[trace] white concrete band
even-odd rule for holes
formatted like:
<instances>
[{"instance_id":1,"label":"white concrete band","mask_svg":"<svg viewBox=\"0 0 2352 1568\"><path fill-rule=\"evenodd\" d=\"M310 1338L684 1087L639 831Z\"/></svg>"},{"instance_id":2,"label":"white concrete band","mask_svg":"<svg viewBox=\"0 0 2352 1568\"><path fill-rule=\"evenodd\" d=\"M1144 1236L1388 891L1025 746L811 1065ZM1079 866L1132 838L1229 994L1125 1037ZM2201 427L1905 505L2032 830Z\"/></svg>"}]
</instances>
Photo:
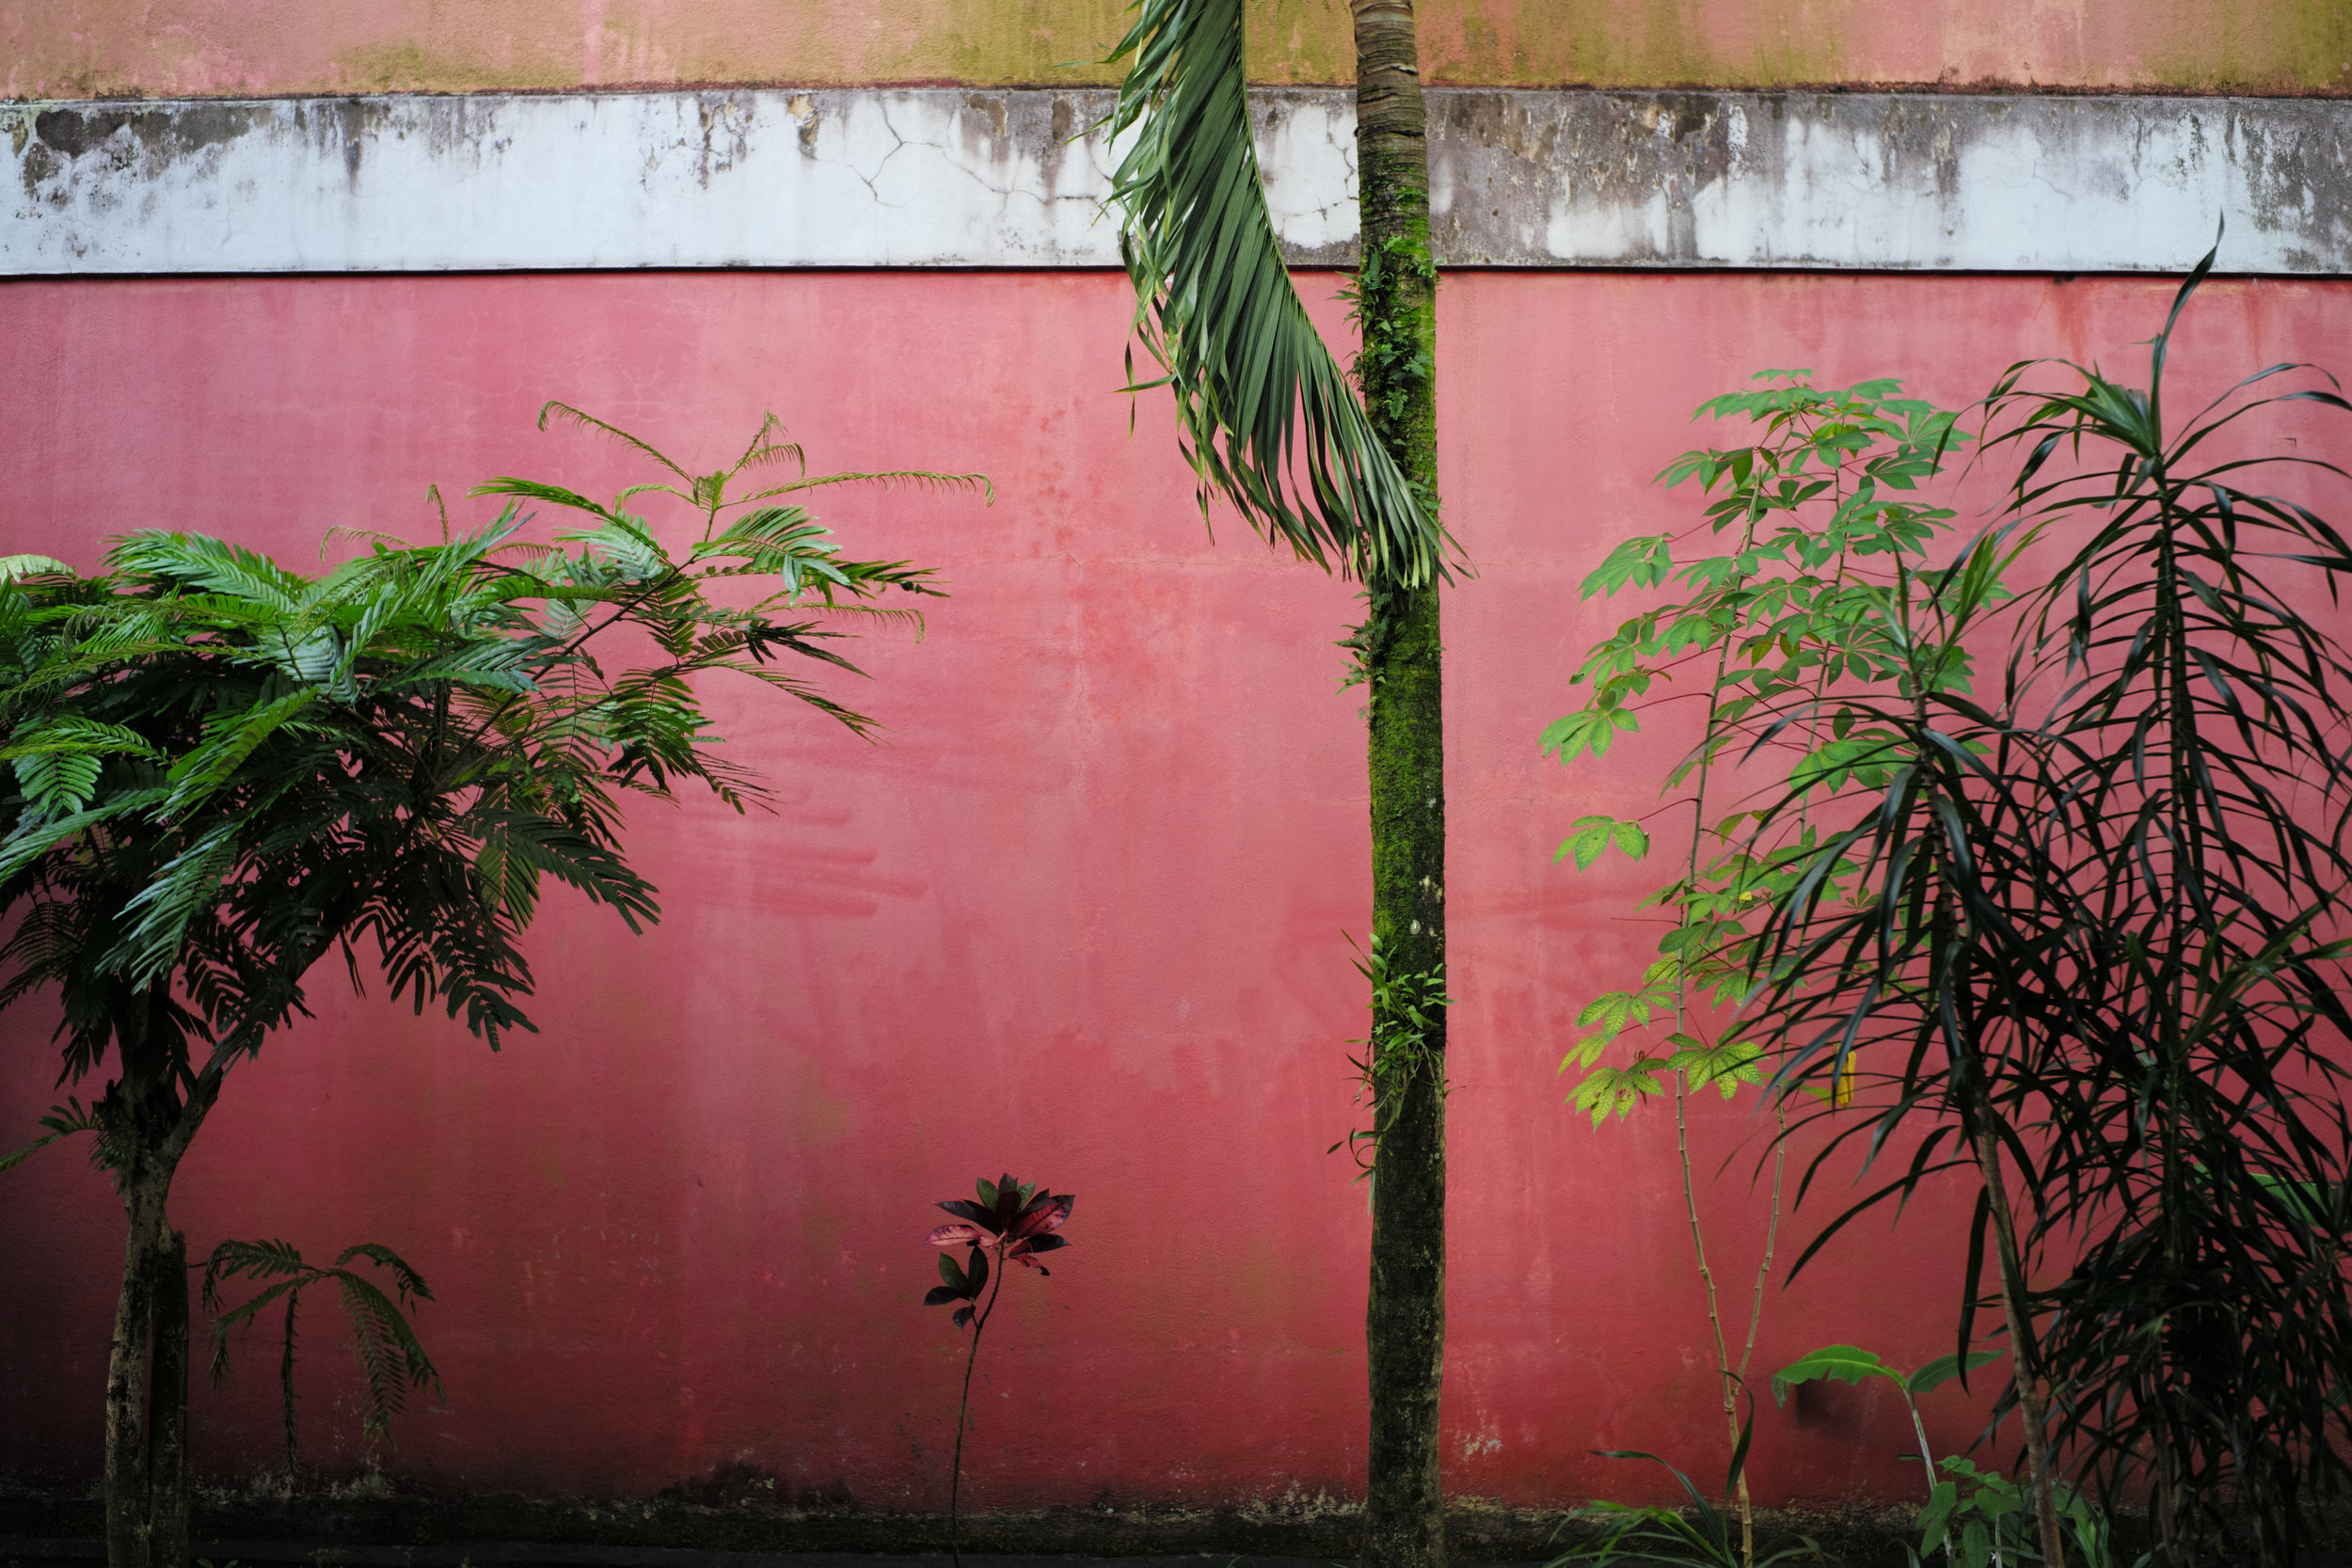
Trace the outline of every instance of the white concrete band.
<instances>
[{"instance_id":1,"label":"white concrete band","mask_svg":"<svg viewBox=\"0 0 2352 1568\"><path fill-rule=\"evenodd\" d=\"M0 203L0 275L62 275L706 267L1100 267L1119 264L1115 227L1098 214L1113 156L1090 127L1109 103L1104 91L875 88L24 104L0 106L14 174ZM2304 275L2352 274L2352 103L2328 100L1820 93L1438 90L1431 93L1433 205L1440 261L1455 266L2174 271L2201 255L2226 216L2225 271ZM1295 262L1346 264L1354 254L1352 99L1339 88L1253 93L1270 200Z\"/></svg>"}]
</instances>

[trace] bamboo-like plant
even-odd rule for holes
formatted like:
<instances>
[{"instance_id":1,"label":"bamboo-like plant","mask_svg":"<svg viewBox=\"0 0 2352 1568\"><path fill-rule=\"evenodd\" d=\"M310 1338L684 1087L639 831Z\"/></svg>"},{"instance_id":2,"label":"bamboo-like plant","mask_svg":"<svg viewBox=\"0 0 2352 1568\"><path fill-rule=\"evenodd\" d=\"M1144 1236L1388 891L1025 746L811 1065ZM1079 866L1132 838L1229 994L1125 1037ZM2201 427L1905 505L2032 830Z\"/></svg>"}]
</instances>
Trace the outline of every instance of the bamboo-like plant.
<instances>
[{"instance_id":1,"label":"bamboo-like plant","mask_svg":"<svg viewBox=\"0 0 2352 1568\"><path fill-rule=\"evenodd\" d=\"M167 1210L173 1176L234 1067L305 1012L306 982L318 960L339 955L356 986L368 947L390 992L421 1008L435 998L489 1043L530 1024L521 939L549 878L614 911L634 929L659 916L654 889L622 851L623 798L701 784L739 810L760 798L758 781L717 752L697 684L721 671L761 680L859 733L872 723L781 661L804 658L844 669L830 617L895 612L872 602L886 592L936 593L928 572L902 562L850 560L798 503L800 491L850 482L985 486L978 477L924 473L810 475L771 418L731 467L696 476L628 434L554 403L542 412L624 441L663 471L604 505L562 486L504 477L476 493L517 498L485 530L417 548L379 539L359 558L313 578L221 539L146 531L115 540L104 575L85 578L47 557L0 559L0 895L15 927L0 945L0 1006L56 987L65 1079L115 1069L92 1106L52 1113L41 1143L87 1130L126 1205L131 1234L105 1389L109 1568L185 1568L189 1259ZM550 545L522 539L525 499L580 517ZM691 530L661 530L628 504L664 492L689 509ZM644 663L599 663L615 627Z\"/></svg>"},{"instance_id":2,"label":"bamboo-like plant","mask_svg":"<svg viewBox=\"0 0 2352 1568\"><path fill-rule=\"evenodd\" d=\"M226 1239L208 1257L202 1282L202 1305L214 1316L211 1376L216 1386L228 1376L230 1332L282 1303L279 1374L286 1472L290 1483L299 1479L300 1464L294 1376L298 1309L303 1293L313 1286L331 1284L352 1325L361 1378L361 1431L371 1444L388 1439L391 1419L405 1408L406 1390L430 1390L444 1400L437 1371L406 1317L419 1302L434 1299L422 1275L390 1248L363 1242L343 1249L332 1265L309 1263L291 1243L274 1240L247 1242ZM224 1310L219 1293L222 1283L241 1277L266 1284L246 1301ZM349 1265L362 1259L387 1271L392 1281L392 1294Z\"/></svg>"},{"instance_id":3,"label":"bamboo-like plant","mask_svg":"<svg viewBox=\"0 0 2352 1568\"><path fill-rule=\"evenodd\" d=\"M1966 1347L1989 1246L2014 1372L2003 1404L2022 1412L2044 1562L2062 1561L2054 1456L2069 1444L2109 1493L2137 1476L2150 1487L2164 1560L2176 1566L2231 1555L2233 1520L2265 1564L2293 1560L2312 1497L2344 1478L2345 1390L2352 1387L2352 1291L2342 1265L2352 1230L2346 891L2352 887L2352 657L2331 630L2352 546L2307 499L2257 489L2271 477L2323 487L2348 476L2317 457L2253 453L2250 418L2290 404L2352 413L2331 379L2291 364L2268 367L2177 423L2165 387L2173 331L2215 258L2209 254L2180 289L2139 388L2059 360L2012 366L1986 402L1985 454L2016 457L2004 512L1945 569L1903 572L1882 598L1905 670L1899 687L1847 703L1877 774L1847 793L1758 929L1749 1027L1774 1051L1774 1093L1862 1080L1872 1114L1834 1123L1807 1180L1851 1137L1873 1156L1901 1138L1909 1154L1818 1237L1957 1164L1979 1178L1958 1335ZM1946 678L1960 648L1976 647L1998 676L1968 692ZM1768 807L1752 836L1787 832L1794 794ZM1777 721L1810 722L1827 704L1799 692ZM2056 558L2033 588L2005 593L2026 562Z\"/></svg>"}]
</instances>

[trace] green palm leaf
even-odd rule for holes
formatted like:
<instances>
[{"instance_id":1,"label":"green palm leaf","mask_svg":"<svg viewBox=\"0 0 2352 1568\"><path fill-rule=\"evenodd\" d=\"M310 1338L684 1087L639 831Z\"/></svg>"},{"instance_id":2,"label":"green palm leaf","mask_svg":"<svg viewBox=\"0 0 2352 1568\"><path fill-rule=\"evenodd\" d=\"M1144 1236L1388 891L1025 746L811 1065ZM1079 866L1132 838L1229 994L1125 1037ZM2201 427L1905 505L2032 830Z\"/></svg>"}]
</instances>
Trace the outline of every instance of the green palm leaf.
<instances>
[{"instance_id":1,"label":"green palm leaf","mask_svg":"<svg viewBox=\"0 0 2352 1568\"><path fill-rule=\"evenodd\" d=\"M1224 494L1261 534L1289 543L1300 557L1395 586L1419 586L1446 572L1444 533L1379 441L1355 392L1311 322L1281 259L1259 173L1245 92L1243 0L1138 0L1136 21L1111 58L1134 57L1106 129L1136 135L1115 173L1111 200L1123 214L1122 253L1138 295L1134 329L1172 387L1205 517L1210 488Z\"/></svg>"}]
</instances>

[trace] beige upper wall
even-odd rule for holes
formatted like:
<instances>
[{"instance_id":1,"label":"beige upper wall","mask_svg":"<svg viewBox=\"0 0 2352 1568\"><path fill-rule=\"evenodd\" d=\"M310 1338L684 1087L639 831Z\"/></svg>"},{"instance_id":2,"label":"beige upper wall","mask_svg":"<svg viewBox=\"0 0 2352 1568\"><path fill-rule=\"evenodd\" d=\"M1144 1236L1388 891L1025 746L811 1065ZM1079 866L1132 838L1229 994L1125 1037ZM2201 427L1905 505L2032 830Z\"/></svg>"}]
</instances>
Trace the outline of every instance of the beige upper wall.
<instances>
[{"instance_id":1,"label":"beige upper wall","mask_svg":"<svg viewBox=\"0 0 2352 1568\"><path fill-rule=\"evenodd\" d=\"M875 83L1040 85L1110 81L1113 71L1065 63L1097 57L1120 30L1123 0L0 0L0 32L10 98L255 95L704 84L850 86ZM1422 0L1422 51L1427 80L1468 86L1648 86L1947 85L2262 93L2352 93L2352 0ZM1269 84L1338 84L1353 71L1346 7L1341 0L1256 0L1253 75Z\"/></svg>"}]
</instances>

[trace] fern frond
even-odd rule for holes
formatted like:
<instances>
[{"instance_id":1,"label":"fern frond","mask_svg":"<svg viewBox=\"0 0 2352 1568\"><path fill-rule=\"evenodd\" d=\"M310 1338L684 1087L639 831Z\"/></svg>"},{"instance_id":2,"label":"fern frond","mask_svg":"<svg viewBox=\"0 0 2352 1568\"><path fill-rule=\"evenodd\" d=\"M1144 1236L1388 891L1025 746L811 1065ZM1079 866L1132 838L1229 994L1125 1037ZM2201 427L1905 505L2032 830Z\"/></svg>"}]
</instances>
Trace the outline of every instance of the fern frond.
<instances>
[{"instance_id":1,"label":"fern frond","mask_svg":"<svg viewBox=\"0 0 2352 1568\"><path fill-rule=\"evenodd\" d=\"M370 1440L388 1440L390 1419L404 1410L406 1390L431 1388L437 1397L443 1397L437 1370L398 1307L376 1285L349 1270L336 1269L331 1271L342 1304L353 1323L364 1389L363 1430Z\"/></svg>"},{"instance_id":2,"label":"fern frond","mask_svg":"<svg viewBox=\"0 0 2352 1568\"><path fill-rule=\"evenodd\" d=\"M639 451L691 485L693 478L667 456L638 436L559 401L551 400L543 405L538 420L538 427L544 432L551 414L580 427L599 432Z\"/></svg>"},{"instance_id":3,"label":"fern frond","mask_svg":"<svg viewBox=\"0 0 2352 1568\"><path fill-rule=\"evenodd\" d=\"M74 1099L70 1099L66 1105L53 1107L50 1113L40 1118L37 1124L48 1130L44 1135L19 1148L0 1157L0 1174L12 1169L42 1148L66 1137L86 1132L98 1132L102 1130L96 1119Z\"/></svg>"},{"instance_id":4,"label":"fern frond","mask_svg":"<svg viewBox=\"0 0 2352 1568\"><path fill-rule=\"evenodd\" d=\"M728 502L728 506L748 504L777 496L810 489L846 484L874 484L883 488L913 488L929 492L978 491L988 505L994 502L993 483L985 473L961 473L922 470L881 470L877 471L849 471L802 478L786 483L771 486Z\"/></svg>"}]
</instances>

